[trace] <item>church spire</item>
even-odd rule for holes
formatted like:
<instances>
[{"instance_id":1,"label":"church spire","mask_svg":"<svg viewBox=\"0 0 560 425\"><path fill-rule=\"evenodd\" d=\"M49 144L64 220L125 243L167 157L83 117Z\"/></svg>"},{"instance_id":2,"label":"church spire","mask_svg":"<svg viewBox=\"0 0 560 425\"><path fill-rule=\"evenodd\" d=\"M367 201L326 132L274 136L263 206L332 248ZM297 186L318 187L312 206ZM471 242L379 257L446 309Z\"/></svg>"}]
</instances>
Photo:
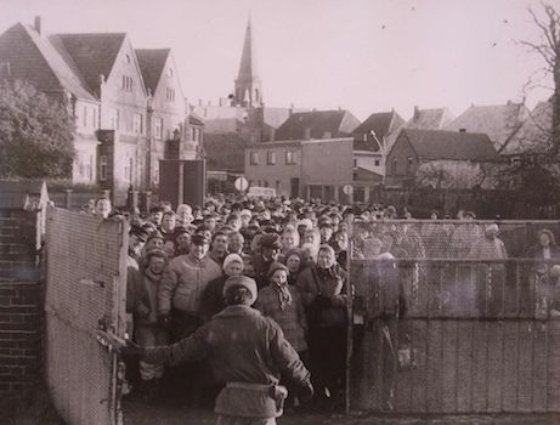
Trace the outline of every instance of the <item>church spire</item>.
<instances>
[{"instance_id":1,"label":"church spire","mask_svg":"<svg viewBox=\"0 0 560 425\"><path fill-rule=\"evenodd\" d=\"M258 75L256 64L252 33L251 17L249 17L245 35L238 76L235 82L234 104L246 107L258 107L262 106L262 102L261 81Z\"/></svg>"}]
</instances>

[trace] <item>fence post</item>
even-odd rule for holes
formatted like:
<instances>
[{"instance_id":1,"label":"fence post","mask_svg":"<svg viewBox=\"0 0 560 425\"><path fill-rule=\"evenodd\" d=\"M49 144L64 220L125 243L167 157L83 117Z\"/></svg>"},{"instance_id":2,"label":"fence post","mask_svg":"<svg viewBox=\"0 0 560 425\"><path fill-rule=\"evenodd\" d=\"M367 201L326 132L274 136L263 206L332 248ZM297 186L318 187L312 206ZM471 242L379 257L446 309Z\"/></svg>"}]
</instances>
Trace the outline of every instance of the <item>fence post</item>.
<instances>
[{"instance_id":1,"label":"fence post","mask_svg":"<svg viewBox=\"0 0 560 425\"><path fill-rule=\"evenodd\" d=\"M68 188L66 189L65 190L66 194L65 199L65 208L69 210L71 209L72 205L72 196L73 190L74 189Z\"/></svg>"}]
</instances>

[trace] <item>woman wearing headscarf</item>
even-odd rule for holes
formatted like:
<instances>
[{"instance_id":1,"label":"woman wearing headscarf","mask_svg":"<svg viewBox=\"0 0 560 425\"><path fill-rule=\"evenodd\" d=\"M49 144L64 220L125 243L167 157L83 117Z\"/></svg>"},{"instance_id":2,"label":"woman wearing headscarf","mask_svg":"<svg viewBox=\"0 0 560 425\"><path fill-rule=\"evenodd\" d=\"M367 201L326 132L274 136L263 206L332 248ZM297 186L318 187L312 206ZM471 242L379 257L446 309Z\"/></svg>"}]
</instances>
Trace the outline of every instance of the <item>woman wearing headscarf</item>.
<instances>
[{"instance_id":1,"label":"woman wearing headscarf","mask_svg":"<svg viewBox=\"0 0 560 425\"><path fill-rule=\"evenodd\" d=\"M293 249L286 252L283 259L283 263L287 266L288 270L288 285L296 285L297 281L302 270L306 268L306 263L303 257L302 252L298 249Z\"/></svg>"},{"instance_id":2,"label":"woman wearing headscarf","mask_svg":"<svg viewBox=\"0 0 560 425\"><path fill-rule=\"evenodd\" d=\"M347 273L336 261L335 252L331 246L325 244L320 246L316 264L305 269L300 275L297 285L301 292L306 310L309 329L308 337L310 366L317 390L318 401L332 401L344 387L346 360L346 342L347 328L348 278Z\"/></svg>"}]
</instances>

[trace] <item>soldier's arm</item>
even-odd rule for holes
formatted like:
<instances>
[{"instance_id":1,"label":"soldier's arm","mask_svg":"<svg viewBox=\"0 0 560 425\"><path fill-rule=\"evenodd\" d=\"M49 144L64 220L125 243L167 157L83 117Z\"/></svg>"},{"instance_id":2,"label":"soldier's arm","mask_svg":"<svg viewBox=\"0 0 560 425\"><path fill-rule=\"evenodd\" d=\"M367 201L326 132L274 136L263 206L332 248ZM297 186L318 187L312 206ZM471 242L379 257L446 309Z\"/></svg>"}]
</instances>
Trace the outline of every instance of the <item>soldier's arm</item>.
<instances>
[{"instance_id":1,"label":"soldier's arm","mask_svg":"<svg viewBox=\"0 0 560 425\"><path fill-rule=\"evenodd\" d=\"M141 351L140 355L142 359L149 363L176 365L181 363L198 361L203 359L209 354L209 348L205 341L206 329L204 326L188 337L174 344L167 346L141 347Z\"/></svg>"}]
</instances>

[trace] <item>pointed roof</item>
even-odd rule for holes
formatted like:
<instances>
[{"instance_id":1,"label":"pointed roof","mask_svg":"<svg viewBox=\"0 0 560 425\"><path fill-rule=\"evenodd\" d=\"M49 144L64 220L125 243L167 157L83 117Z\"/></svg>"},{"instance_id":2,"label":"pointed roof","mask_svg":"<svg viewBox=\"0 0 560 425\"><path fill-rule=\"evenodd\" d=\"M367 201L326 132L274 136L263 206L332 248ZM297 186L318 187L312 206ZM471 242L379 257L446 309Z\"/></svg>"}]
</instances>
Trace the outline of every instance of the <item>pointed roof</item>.
<instances>
[{"instance_id":1,"label":"pointed roof","mask_svg":"<svg viewBox=\"0 0 560 425\"><path fill-rule=\"evenodd\" d=\"M170 52L170 49L135 49L135 51L144 82L147 90L150 90L153 95L157 88L159 82L164 71L164 68Z\"/></svg>"},{"instance_id":2,"label":"pointed roof","mask_svg":"<svg viewBox=\"0 0 560 425\"><path fill-rule=\"evenodd\" d=\"M498 161L500 158L488 136L480 133L458 132L435 130L403 129L399 135L398 140L406 138L409 142L419 158L425 160L445 160L468 161Z\"/></svg>"},{"instance_id":3,"label":"pointed roof","mask_svg":"<svg viewBox=\"0 0 560 425\"><path fill-rule=\"evenodd\" d=\"M518 103L508 102L507 104L501 105L477 106L473 105L448 125L445 129L452 131L458 131L464 129L469 132L483 133L487 134L494 144L497 150L501 149L514 132L519 128L529 113L523 103Z\"/></svg>"},{"instance_id":4,"label":"pointed roof","mask_svg":"<svg viewBox=\"0 0 560 425\"><path fill-rule=\"evenodd\" d=\"M81 77L64 59L49 41L48 39L42 36L32 27L18 23L7 30L0 37L0 61L6 60L10 62L10 74L15 79L22 79L30 81L40 90L46 92L58 92L65 90L71 93L80 99L95 101L85 82ZM45 63L52 73L46 72Z\"/></svg>"},{"instance_id":5,"label":"pointed roof","mask_svg":"<svg viewBox=\"0 0 560 425\"><path fill-rule=\"evenodd\" d=\"M413 117L407 122L405 127L411 129L438 130L444 129L454 118L448 108L421 109L415 106Z\"/></svg>"},{"instance_id":6,"label":"pointed roof","mask_svg":"<svg viewBox=\"0 0 560 425\"><path fill-rule=\"evenodd\" d=\"M99 76L102 75L107 79L111 72L117 56L126 37L126 33L81 33L77 34L56 34L50 37L55 45L62 44L87 83L92 92L96 92L100 82Z\"/></svg>"},{"instance_id":7,"label":"pointed roof","mask_svg":"<svg viewBox=\"0 0 560 425\"><path fill-rule=\"evenodd\" d=\"M276 130L276 140L297 140L305 139L306 135L306 130L310 132L309 136L313 139L323 139L326 135L330 138L349 136L352 132L360 123L358 119L348 111L342 110L329 110L325 111L317 111L294 113Z\"/></svg>"},{"instance_id":8,"label":"pointed roof","mask_svg":"<svg viewBox=\"0 0 560 425\"><path fill-rule=\"evenodd\" d=\"M392 133L397 129L403 126L405 122L403 118L393 110L389 112L373 113L355 129L352 133L356 138L354 144L354 149L359 150L366 150L375 152L379 150L379 146L370 133L373 131L378 140L381 141ZM368 135L368 140L364 142L363 137L364 133Z\"/></svg>"},{"instance_id":9,"label":"pointed roof","mask_svg":"<svg viewBox=\"0 0 560 425\"><path fill-rule=\"evenodd\" d=\"M539 102L522 124L504 145L500 151L501 154L508 155L513 155L530 152L535 153L543 153L550 152L552 147L551 128L552 130L552 110L553 108L551 100Z\"/></svg>"},{"instance_id":10,"label":"pointed roof","mask_svg":"<svg viewBox=\"0 0 560 425\"><path fill-rule=\"evenodd\" d=\"M255 57L253 49L254 49L252 34L252 27L250 18L249 18L246 30L240 65L239 70L238 77L238 81L249 81L258 76L258 70L257 72Z\"/></svg>"}]
</instances>

